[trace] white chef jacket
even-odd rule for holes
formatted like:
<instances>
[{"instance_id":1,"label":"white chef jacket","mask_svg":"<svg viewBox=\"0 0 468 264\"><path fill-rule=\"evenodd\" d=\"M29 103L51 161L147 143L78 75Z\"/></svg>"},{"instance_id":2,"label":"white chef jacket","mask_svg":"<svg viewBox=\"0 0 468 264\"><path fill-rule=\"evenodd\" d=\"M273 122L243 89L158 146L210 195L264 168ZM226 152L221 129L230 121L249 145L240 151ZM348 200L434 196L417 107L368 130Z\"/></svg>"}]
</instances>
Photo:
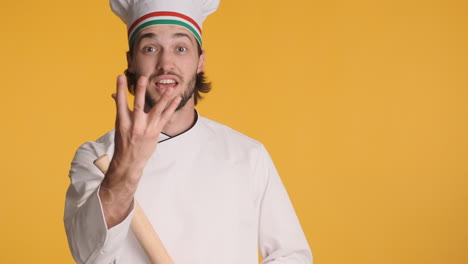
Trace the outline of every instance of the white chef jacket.
<instances>
[{"instance_id":1,"label":"white chef jacket","mask_svg":"<svg viewBox=\"0 0 468 264\"><path fill-rule=\"evenodd\" d=\"M172 258L176 264L249 264L258 263L258 249L264 258L263 263L311 264L312 256L308 244L287 194L267 151L260 143L216 122L197 115L196 123L187 131L174 137L169 137L161 133L158 146L146 165L135 196ZM71 183L67 191L64 220L69 244L73 256L77 263L129 263L133 264L150 263L130 228L133 210L124 221L108 230L98 194L99 187L104 176L93 164L94 159L106 153L112 158L114 150L114 131L110 131L95 142L88 142L79 147L72 162L70 172Z\"/></svg>"}]
</instances>

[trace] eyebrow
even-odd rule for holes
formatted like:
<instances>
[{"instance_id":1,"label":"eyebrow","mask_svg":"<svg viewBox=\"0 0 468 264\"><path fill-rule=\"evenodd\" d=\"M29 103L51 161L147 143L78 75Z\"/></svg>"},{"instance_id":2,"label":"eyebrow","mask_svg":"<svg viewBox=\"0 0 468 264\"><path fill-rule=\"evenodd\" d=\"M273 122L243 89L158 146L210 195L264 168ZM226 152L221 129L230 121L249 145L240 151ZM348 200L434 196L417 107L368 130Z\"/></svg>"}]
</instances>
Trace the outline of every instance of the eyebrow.
<instances>
[{"instance_id":1,"label":"eyebrow","mask_svg":"<svg viewBox=\"0 0 468 264\"><path fill-rule=\"evenodd\" d=\"M184 37L188 38L193 44L193 41L188 34L180 32L178 33L173 34L173 38L180 38Z\"/></svg>"},{"instance_id":2,"label":"eyebrow","mask_svg":"<svg viewBox=\"0 0 468 264\"><path fill-rule=\"evenodd\" d=\"M138 37L134 40L134 44L131 47L132 50L134 46L139 46L142 40L145 39L149 38L150 39L155 38L158 36L154 33L153 33L149 32L151 33L146 33Z\"/></svg>"},{"instance_id":3,"label":"eyebrow","mask_svg":"<svg viewBox=\"0 0 468 264\"><path fill-rule=\"evenodd\" d=\"M138 41L139 43L142 39L149 38L156 38L157 35L154 33L149 32L151 33L146 33L139 37Z\"/></svg>"},{"instance_id":4,"label":"eyebrow","mask_svg":"<svg viewBox=\"0 0 468 264\"><path fill-rule=\"evenodd\" d=\"M157 34L150 32L148 33L146 33L138 37L139 38L135 40L135 44L137 44L137 45L144 39L153 39L157 38ZM188 34L181 32L177 32L179 33L174 33L172 37L175 39L180 38L181 38L185 37L189 39L192 44L193 42L193 41Z\"/></svg>"}]
</instances>

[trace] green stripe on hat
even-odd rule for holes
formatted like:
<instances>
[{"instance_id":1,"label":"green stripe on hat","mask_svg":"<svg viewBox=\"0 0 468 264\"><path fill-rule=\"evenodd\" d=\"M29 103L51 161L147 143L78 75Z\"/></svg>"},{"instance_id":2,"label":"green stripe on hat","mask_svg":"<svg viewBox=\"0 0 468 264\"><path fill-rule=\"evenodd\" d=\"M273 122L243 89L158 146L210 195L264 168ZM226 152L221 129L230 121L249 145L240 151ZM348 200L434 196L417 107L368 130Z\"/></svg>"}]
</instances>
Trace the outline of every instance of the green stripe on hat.
<instances>
[{"instance_id":1,"label":"green stripe on hat","mask_svg":"<svg viewBox=\"0 0 468 264\"><path fill-rule=\"evenodd\" d=\"M193 34L201 46L202 46L202 40L200 35L192 26L187 23L178 20L168 19L156 19L158 20L154 20L148 21L142 24L135 29L129 38L129 46L131 47L134 40L137 34L143 29L152 25L177 25L182 26L190 30Z\"/></svg>"}]
</instances>

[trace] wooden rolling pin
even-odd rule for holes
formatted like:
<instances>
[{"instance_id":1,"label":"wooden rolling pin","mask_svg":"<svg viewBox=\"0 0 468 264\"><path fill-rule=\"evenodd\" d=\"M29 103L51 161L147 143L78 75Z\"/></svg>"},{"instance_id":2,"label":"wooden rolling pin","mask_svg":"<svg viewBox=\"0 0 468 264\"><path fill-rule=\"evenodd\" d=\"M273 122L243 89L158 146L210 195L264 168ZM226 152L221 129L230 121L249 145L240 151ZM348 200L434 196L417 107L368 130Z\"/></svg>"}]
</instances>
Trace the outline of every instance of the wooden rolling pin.
<instances>
[{"instance_id":1,"label":"wooden rolling pin","mask_svg":"<svg viewBox=\"0 0 468 264\"><path fill-rule=\"evenodd\" d=\"M134 212L131 224L131 228L140 244L146 253L152 264L173 264L173 262L164 246L137 201L135 201ZM98 158L94 161L94 165L105 175L108 169L110 163L108 155L104 154Z\"/></svg>"}]
</instances>

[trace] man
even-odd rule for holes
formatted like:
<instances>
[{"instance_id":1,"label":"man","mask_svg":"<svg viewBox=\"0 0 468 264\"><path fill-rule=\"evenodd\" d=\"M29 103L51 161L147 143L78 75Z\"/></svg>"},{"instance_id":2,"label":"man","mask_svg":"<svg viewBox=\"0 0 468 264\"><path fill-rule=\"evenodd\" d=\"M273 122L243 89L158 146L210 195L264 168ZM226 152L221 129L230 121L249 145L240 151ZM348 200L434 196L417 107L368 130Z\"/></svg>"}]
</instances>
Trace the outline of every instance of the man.
<instances>
[{"instance_id":1,"label":"man","mask_svg":"<svg viewBox=\"0 0 468 264\"><path fill-rule=\"evenodd\" d=\"M129 44L127 76L118 76L117 91L113 96L117 107L116 129L94 142L87 142L77 150L70 172L71 183L67 193L64 221L72 254L78 263L150 263L130 228L135 200L139 202L175 263L180 264L209 263L258 263L258 249L264 258L263 263L312 263L312 255L287 194L265 148L259 143L227 127L198 115L194 108L201 93L209 91L209 84L205 83L203 73L205 54L201 50L201 25L206 16L216 10L220 0L110 0L112 8L129 27ZM103 154L107 154L113 158L105 177L92 163ZM134 109L129 111L126 96L127 86L135 96Z\"/></svg>"}]
</instances>

